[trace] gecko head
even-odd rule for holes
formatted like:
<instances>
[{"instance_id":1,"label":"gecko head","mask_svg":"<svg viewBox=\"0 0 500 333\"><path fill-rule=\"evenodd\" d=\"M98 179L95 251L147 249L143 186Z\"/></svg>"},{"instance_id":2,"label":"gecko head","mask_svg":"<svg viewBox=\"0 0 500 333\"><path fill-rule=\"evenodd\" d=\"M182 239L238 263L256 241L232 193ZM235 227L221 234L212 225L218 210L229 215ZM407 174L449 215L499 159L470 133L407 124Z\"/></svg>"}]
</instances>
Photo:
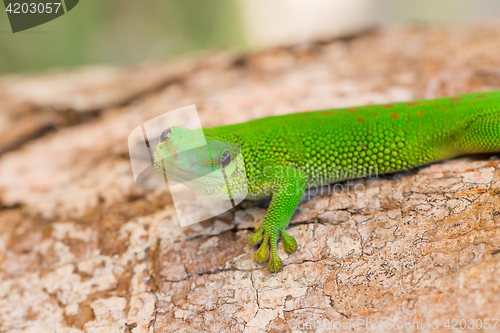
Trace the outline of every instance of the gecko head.
<instances>
[{"instance_id":1,"label":"gecko head","mask_svg":"<svg viewBox=\"0 0 500 333\"><path fill-rule=\"evenodd\" d=\"M226 140L216 137L204 134L202 129L188 129L174 126L166 129L161 133L158 144L154 152L154 165L156 172L172 181L181 183L203 195L218 199L229 199L228 196L235 197L239 195L246 195L246 180L244 163L238 146Z\"/></svg>"}]
</instances>

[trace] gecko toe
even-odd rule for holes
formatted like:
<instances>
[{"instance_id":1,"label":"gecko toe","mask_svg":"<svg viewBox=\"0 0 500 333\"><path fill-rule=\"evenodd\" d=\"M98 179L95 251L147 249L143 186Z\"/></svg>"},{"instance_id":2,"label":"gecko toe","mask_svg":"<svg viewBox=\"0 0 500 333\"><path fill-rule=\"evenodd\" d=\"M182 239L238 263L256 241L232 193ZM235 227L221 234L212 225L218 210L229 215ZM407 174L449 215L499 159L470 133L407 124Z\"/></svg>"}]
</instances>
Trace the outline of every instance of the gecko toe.
<instances>
[{"instance_id":1,"label":"gecko toe","mask_svg":"<svg viewBox=\"0 0 500 333\"><path fill-rule=\"evenodd\" d=\"M288 253L293 253L297 248L297 243L294 237L287 233L285 229L283 228L280 233L281 233L281 236L283 243L284 250Z\"/></svg>"},{"instance_id":2,"label":"gecko toe","mask_svg":"<svg viewBox=\"0 0 500 333\"><path fill-rule=\"evenodd\" d=\"M282 261L276 251L272 251L271 256L268 266L269 271L274 272L281 270L282 266Z\"/></svg>"},{"instance_id":3,"label":"gecko toe","mask_svg":"<svg viewBox=\"0 0 500 333\"><path fill-rule=\"evenodd\" d=\"M253 246L262 241L263 237L264 237L264 233L262 228L261 228L257 230L256 231L253 235L249 236L247 240L249 245Z\"/></svg>"},{"instance_id":4,"label":"gecko toe","mask_svg":"<svg viewBox=\"0 0 500 333\"><path fill-rule=\"evenodd\" d=\"M270 242L271 250L270 259L268 264L268 268L271 272L275 272L279 271L282 267L282 261L277 252L277 245L278 239L279 237L277 232L273 233L270 237Z\"/></svg>"},{"instance_id":5,"label":"gecko toe","mask_svg":"<svg viewBox=\"0 0 500 333\"><path fill-rule=\"evenodd\" d=\"M255 260L259 263L263 263L264 262L268 259L269 255L269 241L268 243L269 237L264 237L264 239L258 250L255 252L254 256Z\"/></svg>"}]
</instances>

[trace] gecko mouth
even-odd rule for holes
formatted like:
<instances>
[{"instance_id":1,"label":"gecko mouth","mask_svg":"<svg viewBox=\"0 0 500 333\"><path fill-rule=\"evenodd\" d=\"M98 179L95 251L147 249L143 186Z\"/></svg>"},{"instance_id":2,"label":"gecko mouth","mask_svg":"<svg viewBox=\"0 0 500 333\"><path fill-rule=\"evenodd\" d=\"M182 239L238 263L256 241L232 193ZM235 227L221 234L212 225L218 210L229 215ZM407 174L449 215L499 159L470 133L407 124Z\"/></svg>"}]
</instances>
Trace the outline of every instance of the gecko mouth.
<instances>
[{"instance_id":1,"label":"gecko mouth","mask_svg":"<svg viewBox=\"0 0 500 333\"><path fill-rule=\"evenodd\" d=\"M193 170L188 170L179 167L176 163L172 163L173 155L163 159L158 156L155 156L154 166L156 171L161 175L163 175L170 180L172 180L181 183L189 181L194 181L202 177L206 177L213 181L218 180L225 181L222 173L210 171L206 173L201 173L193 172Z\"/></svg>"}]
</instances>

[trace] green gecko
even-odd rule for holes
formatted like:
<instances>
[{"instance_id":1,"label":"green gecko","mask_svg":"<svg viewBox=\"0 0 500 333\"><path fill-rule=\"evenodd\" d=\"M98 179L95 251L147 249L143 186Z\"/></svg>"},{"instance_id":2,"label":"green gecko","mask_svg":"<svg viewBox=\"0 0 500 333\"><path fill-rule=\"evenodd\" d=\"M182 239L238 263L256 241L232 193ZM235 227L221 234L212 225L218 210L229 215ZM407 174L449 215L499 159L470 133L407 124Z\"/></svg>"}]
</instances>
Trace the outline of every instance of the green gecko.
<instances>
[{"instance_id":1,"label":"green gecko","mask_svg":"<svg viewBox=\"0 0 500 333\"><path fill-rule=\"evenodd\" d=\"M465 154L500 151L500 90L486 93L475 93L437 99L306 112L262 118L239 124L203 129L208 149L202 150L192 149L177 158L168 157L187 146L187 142L199 140L200 131L174 127L164 129L154 153L155 169L163 175L164 162L168 160L167 174L173 177L194 179L189 186L201 194L216 198L228 191L228 184L204 176L215 170L223 170L229 177L233 191L232 195L237 196L245 181L248 188L247 199L254 200L272 198L266 214L261 224L247 241L253 246L261 243L253 257L261 264L269 258L268 269L274 273L282 268L282 262L277 252L277 246L280 236L286 252L291 253L297 249L297 242L286 230L306 188L381 173L392 173ZM235 163L238 150L234 147L240 147L243 158L241 164Z\"/></svg>"}]
</instances>

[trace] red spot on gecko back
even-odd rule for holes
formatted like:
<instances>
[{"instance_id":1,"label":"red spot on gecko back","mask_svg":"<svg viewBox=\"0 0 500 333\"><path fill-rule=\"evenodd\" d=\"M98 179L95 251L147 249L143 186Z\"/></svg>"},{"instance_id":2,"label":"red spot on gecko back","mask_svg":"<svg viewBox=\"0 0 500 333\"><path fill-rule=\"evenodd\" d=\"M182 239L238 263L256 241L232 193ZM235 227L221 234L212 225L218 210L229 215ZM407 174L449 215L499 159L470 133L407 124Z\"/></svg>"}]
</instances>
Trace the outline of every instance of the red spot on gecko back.
<instances>
[{"instance_id":1,"label":"red spot on gecko back","mask_svg":"<svg viewBox=\"0 0 500 333\"><path fill-rule=\"evenodd\" d=\"M480 98L484 98L485 96L483 93L482 95L478 95L475 97L479 99Z\"/></svg>"},{"instance_id":2,"label":"red spot on gecko back","mask_svg":"<svg viewBox=\"0 0 500 333\"><path fill-rule=\"evenodd\" d=\"M423 116L424 112L423 110L420 110L420 112L416 114L419 118L420 117Z\"/></svg>"},{"instance_id":3,"label":"red spot on gecko back","mask_svg":"<svg viewBox=\"0 0 500 333\"><path fill-rule=\"evenodd\" d=\"M357 117L357 120L361 123L365 122L363 121L365 120L361 117Z\"/></svg>"},{"instance_id":4,"label":"red spot on gecko back","mask_svg":"<svg viewBox=\"0 0 500 333\"><path fill-rule=\"evenodd\" d=\"M400 117L399 114L395 113L393 113L389 116L393 119L398 119Z\"/></svg>"},{"instance_id":5,"label":"red spot on gecko back","mask_svg":"<svg viewBox=\"0 0 500 333\"><path fill-rule=\"evenodd\" d=\"M453 98L449 101L453 102L456 102L462 100L462 98L458 97L457 98Z\"/></svg>"},{"instance_id":6,"label":"red spot on gecko back","mask_svg":"<svg viewBox=\"0 0 500 333\"><path fill-rule=\"evenodd\" d=\"M392 108L395 106L391 104L387 104L389 105L385 105L382 107L387 108Z\"/></svg>"},{"instance_id":7,"label":"red spot on gecko back","mask_svg":"<svg viewBox=\"0 0 500 333\"><path fill-rule=\"evenodd\" d=\"M302 118L306 118L308 116L304 115L301 115L298 117Z\"/></svg>"},{"instance_id":8,"label":"red spot on gecko back","mask_svg":"<svg viewBox=\"0 0 500 333\"><path fill-rule=\"evenodd\" d=\"M320 113L323 115L333 115L336 113L333 111L324 111Z\"/></svg>"},{"instance_id":9,"label":"red spot on gecko back","mask_svg":"<svg viewBox=\"0 0 500 333\"><path fill-rule=\"evenodd\" d=\"M436 108L440 108L441 106L440 105L436 105Z\"/></svg>"},{"instance_id":10,"label":"red spot on gecko back","mask_svg":"<svg viewBox=\"0 0 500 333\"><path fill-rule=\"evenodd\" d=\"M356 109L349 109L348 112L352 114L354 114L356 111Z\"/></svg>"},{"instance_id":11,"label":"red spot on gecko back","mask_svg":"<svg viewBox=\"0 0 500 333\"><path fill-rule=\"evenodd\" d=\"M374 118L376 115L377 117L377 113L373 113Z\"/></svg>"},{"instance_id":12,"label":"red spot on gecko back","mask_svg":"<svg viewBox=\"0 0 500 333\"><path fill-rule=\"evenodd\" d=\"M419 103L415 102L410 102L412 103L408 103L407 106L415 106Z\"/></svg>"}]
</instances>

